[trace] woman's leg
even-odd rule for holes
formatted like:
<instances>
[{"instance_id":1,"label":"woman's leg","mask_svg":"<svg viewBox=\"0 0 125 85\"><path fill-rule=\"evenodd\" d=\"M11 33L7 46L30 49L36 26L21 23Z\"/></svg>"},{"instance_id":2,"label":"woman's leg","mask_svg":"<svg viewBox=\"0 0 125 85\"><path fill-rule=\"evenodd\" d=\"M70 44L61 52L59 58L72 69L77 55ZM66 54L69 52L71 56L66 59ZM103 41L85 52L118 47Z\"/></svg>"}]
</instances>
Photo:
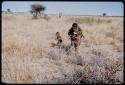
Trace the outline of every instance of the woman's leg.
<instances>
[{"instance_id":1,"label":"woman's leg","mask_svg":"<svg viewBox=\"0 0 125 85\"><path fill-rule=\"evenodd\" d=\"M77 41L79 47L81 43L81 37L79 36L77 36Z\"/></svg>"},{"instance_id":2,"label":"woman's leg","mask_svg":"<svg viewBox=\"0 0 125 85\"><path fill-rule=\"evenodd\" d=\"M78 53L78 44L77 40L74 44L75 52L75 57Z\"/></svg>"}]
</instances>

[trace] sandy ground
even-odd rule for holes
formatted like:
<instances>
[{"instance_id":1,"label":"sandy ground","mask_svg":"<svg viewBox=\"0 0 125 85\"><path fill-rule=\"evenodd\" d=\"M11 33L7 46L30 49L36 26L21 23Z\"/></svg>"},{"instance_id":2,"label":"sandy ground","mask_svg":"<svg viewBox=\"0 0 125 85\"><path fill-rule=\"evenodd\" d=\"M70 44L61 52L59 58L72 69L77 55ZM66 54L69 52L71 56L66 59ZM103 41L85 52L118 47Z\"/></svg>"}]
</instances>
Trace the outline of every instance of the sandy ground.
<instances>
[{"instance_id":1,"label":"sandy ground","mask_svg":"<svg viewBox=\"0 0 125 85\"><path fill-rule=\"evenodd\" d=\"M110 17L88 16L62 16L62 18L58 18L58 15L48 15L47 17L48 19L44 18L38 19L32 19L32 15L27 13L21 14L13 14L7 13L9 14L2 13L2 81L5 83L46 83L60 84L73 83L102 83L111 84L118 83L118 84L123 82L123 17ZM79 56L74 56L74 49L72 48L70 56L65 54L67 53L54 47L51 47L51 43L58 43L55 39L55 34L57 31L60 32L63 39L63 43L66 45L70 45L70 39L67 33L71 26L74 21L79 22L79 25L82 29L85 39L82 39L82 42L79 48ZM102 24L101 21L94 21L95 20L102 20ZM91 19L95 19L93 21Z\"/></svg>"}]
</instances>

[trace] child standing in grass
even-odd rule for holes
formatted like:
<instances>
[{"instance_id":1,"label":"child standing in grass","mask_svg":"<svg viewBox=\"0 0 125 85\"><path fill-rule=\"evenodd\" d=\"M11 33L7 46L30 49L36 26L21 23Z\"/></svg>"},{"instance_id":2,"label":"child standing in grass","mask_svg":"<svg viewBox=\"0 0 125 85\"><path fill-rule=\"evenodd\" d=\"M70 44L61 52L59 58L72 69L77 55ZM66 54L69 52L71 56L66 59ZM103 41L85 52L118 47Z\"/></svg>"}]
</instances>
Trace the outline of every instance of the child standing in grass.
<instances>
[{"instance_id":1,"label":"child standing in grass","mask_svg":"<svg viewBox=\"0 0 125 85\"><path fill-rule=\"evenodd\" d=\"M58 41L57 44L59 47L61 46L62 42L62 38L60 34L60 32L56 32L56 40Z\"/></svg>"}]
</instances>

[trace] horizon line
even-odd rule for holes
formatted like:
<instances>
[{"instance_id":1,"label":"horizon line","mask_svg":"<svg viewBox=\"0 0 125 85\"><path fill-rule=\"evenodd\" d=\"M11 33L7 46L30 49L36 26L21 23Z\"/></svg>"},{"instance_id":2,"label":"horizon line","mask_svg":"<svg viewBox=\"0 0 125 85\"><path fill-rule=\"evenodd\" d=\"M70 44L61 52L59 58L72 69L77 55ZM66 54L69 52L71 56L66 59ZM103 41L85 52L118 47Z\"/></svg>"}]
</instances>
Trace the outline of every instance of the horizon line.
<instances>
[{"instance_id":1,"label":"horizon line","mask_svg":"<svg viewBox=\"0 0 125 85\"><path fill-rule=\"evenodd\" d=\"M102 16L103 17L103 15L88 15L76 14L62 14L62 16ZM26 11L27 12L22 11L18 12L12 12L2 11L4 14L4 12L9 13L28 13L32 14L30 12ZM124 14L123 16L117 15L108 15L104 16L105 17L124 17ZM59 15L59 13L44 13L42 14L53 15Z\"/></svg>"}]
</instances>

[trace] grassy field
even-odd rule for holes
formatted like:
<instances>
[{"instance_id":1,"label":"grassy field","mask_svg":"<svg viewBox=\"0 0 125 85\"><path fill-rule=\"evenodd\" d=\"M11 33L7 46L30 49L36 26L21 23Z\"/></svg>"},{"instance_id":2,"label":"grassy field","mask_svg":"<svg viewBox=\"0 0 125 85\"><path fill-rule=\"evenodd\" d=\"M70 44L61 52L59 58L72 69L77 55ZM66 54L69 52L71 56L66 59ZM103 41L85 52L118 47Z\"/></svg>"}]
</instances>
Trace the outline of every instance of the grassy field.
<instances>
[{"instance_id":1,"label":"grassy field","mask_svg":"<svg viewBox=\"0 0 125 85\"><path fill-rule=\"evenodd\" d=\"M89 16L62 16L62 18L58 18L58 15L49 15L44 18L36 19L32 19L32 15L27 13L23 13L11 14L2 13L2 82L7 83L40 83L45 84L49 83L58 84L78 83L76 84L83 83L95 83L118 84L123 82L123 17L109 17ZM60 51L56 48L51 47L51 43L56 43L55 38L55 34L57 31L60 32L63 39L63 43L66 45L70 45L70 39L68 35L68 31L70 28L73 22L77 22L82 29L85 39L83 39L81 44L79 48L79 56L74 56L74 49L70 50L72 51L71 55L66 55L65 51Z\"/></svg>"}]
</instances>

